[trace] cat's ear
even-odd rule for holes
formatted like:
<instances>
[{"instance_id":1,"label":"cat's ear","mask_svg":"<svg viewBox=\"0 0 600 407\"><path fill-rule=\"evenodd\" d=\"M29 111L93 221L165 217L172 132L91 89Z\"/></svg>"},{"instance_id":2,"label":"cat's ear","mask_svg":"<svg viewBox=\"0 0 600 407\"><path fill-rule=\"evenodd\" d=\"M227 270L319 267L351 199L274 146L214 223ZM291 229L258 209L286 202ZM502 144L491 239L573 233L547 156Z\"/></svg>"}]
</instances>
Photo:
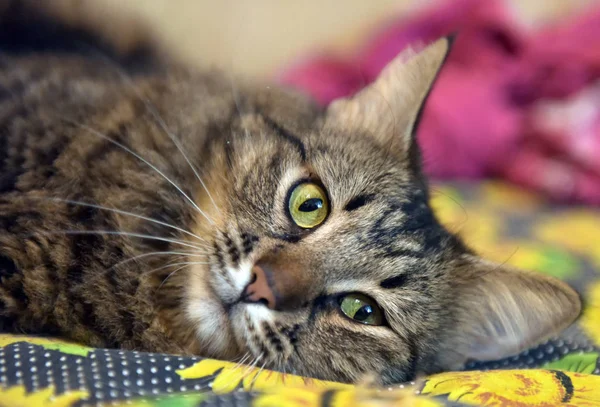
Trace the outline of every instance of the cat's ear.
<instances>
[{"instance_id":1,"label":"cat's ear","mask_svg":"<svg viewBox=\"0 0 600 407\"><path fill-rule=\"evenodd\" d=\"M406 157L416 145L415 132L423 106L453 42L453 37L446 37L433 43L418 53L408 50L402 53L387 65L376 80L353 96L348 98L337 99L330 104L327 111L327 118L337 127L361 131L372 135L384 145L389 147L402 158Z\"/></svg>"},{"instance_id":2,"label":"cat's ear","mask_svg":"<svg viewBox=\"0 0 600 407\"><path fill-rule=\"evenodd\" d=\"M468 360L495 360L515 355L524 350L539 343L564 329L576 319L581 309L581 302L577 293L563 282L536 272L526 272L507 266L486 261L467 254L464 265L455 270L456 274L453 279L456 317L452 325L443 333L442 348L437 356L438 365L444 369L456 369Z\"/></svg>"}]
</instances>

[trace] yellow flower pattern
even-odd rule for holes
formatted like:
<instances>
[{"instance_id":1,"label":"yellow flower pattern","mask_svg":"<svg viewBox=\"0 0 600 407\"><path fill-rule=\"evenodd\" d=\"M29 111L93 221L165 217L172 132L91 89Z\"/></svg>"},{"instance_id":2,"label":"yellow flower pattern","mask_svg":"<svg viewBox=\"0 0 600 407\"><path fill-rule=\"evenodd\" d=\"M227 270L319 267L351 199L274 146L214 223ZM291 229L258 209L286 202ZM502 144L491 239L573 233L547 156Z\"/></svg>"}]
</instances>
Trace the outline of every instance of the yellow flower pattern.
<instances>
[{"instance_id":1,"label":"yellow flower pattern","mask_svg":"<svg viewBox=\"0 0 600 407\"><path fill-rule=\"evenodd\" d=\"M198 378L216 375L212 385L212 389L215 393L219 394L231 392L241 385L244 390L262 390L277 387L293 387L316 388L341 389L352 387L344 384L312 379L294 375L262 370L258 368L253 368L243 365L238 365L228 362L209 359L205 359L188 368L177 371L180 376L185 379Z\"/></svg>"},{"instance_id":2,"label":"yellow flower pattern","mask_svg":"<svg viewBox=\"0 0 600 407\"><path fill-rule=\"evenodd\" d=\"M277 407L284 406L295 407L318 406L323 405L324 398L332 395L328 405L331 407L344 407L348 406L365 407L443 407L442 403L427 397L417 396L412 392L404 390L386 391L356 387L337 391L331 394L331 389L299 388L294 388L285 387L267 390L254 400L253 407Z\"/></svg>"},{"instance_id":3,"label":"yellow flower pattern","mask_svg":"<svg viewBox=\"0 0 600 407\"><path fill-rule=\"evenodd\" d=\"M447 395L448 400L487 406L542 407L563 406L600 407L600 377L598 376L549 370L501 370L485 372L476 371L470 372L453 372L440 374L430 377L422 390L422 394L439 395Z\"/></svg>"},{"instance_id":4,"label":"yellow flower pattern","mask_svg":"<svg viewBox=\"0 0 600 407\"><path fill-rule=\"evenodd\" d=\"M76 402L87 398L88 393L84 391L77 391L64 393L60 395L55 395L55 390L52 386L33 393L27 393L23 386L13 386L6 388L0 387L0 407L24 407L28 406L45 407L70 407Z\"/></svg>"},{"instance_id":5,"label":"yellow flower pattern","mask_svg":"<svg viewBox=\"0 0 600 407\"><path fill-rule=\"evenodd\" d=\"M68 341L51 338L37 337L17 335L0 334L0 347L4 347L11 344L26 341L26 342L36 344L42 346L47 349L58 350L64 353L74 354L75 355L86 356L93 349L88 347Z\"/></svg>"}]
</instances>

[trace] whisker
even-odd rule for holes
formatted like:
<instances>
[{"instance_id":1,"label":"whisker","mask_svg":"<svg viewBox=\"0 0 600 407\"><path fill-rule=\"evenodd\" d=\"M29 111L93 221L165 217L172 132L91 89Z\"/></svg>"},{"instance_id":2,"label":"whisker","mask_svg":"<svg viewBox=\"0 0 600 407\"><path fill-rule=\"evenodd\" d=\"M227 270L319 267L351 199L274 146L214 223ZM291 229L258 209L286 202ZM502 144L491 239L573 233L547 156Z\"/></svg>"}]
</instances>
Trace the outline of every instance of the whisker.
<instances>
[{"instance_id":1,"label":"whisker","mask_svg":"<svg viewBox=\"0 0 600 407\"><path fill-rule=\"evenodd\" d=\"M214 225L214 221L203 212L181 189L178 185L177 185L153 165L132 150L118 142L88 126L76 122L63 117L61 120L84 129L114 144L128 152L146 164L174 186L210 223ZM201 240L205 241L204 239L190 232L162 222L123 211L119 211L119 213L131 215L166 226L172 227L183 232L191 235ZM214 200L203 181L201 180L194 167L192 165L192 169L206 191L208 196L218 212L220 211ZM132 86L133 82L125 75L117 69L120 75L125 77ZM183 152L180 146L176 144L177 147L181 152L188 163L190 162ZM18 77L21 83L25 83L24 79L20 74ZM10 93L13 97L17 97L11 89ZM28 112L32 109L28 106L24 106ZM99 209L112 210L109 208L97 207ZM133 86L136 93L140 96L139 91ZM106 56L99 54L100 57L106 60ZM76 201L71 201L74 205ZM146 103L149 101L145 100L143 101ZM117 210L111 209L116 212Z\"/></svg>"},{"instance_id":2,"label":"whisker","mask_svg":"<svg viewBox=\"0 0 600 407\"><path fill-rule=\"evenodd\" d=\"M172 272L164 279L156 290L156 292L165 284L168 279L178 271L179 271L190 265L202 265L211 264L207 262L181 262L179 263L170 264L169 266L174 266L181 265L183 266L179 268ZM157 271L155 268L152 272Z\"/></svg>"},{"instance_id":3,"label":"whisker","mask_svg":"<svg viewBox=\"0 0 600 407\"><path fill-rule=\"evenodd\" d=\"M206 257L205 253L180 252L175 251L158 251L154 252L146 253L139 255L120 261L112 266L113 268L139 259L152 256L169 255L178 255L196 257Z\"/></svg>"},{"instance_id":4,"label":"whisker","mask_svg":"<svg viewBox=\"0 0 600 407\"><path fill-rule=\"evenodd\" d=\"M251 390L253 387L258 377L264 370L264 368L267 363L266 359L257 373L256 373L251 382L249 386L249 390Z\"/></svg>"},{"instance_id":5,"label":"whisker","mask_svg":"<svg viewBox=\"0 0 600 407\"><path fill-rule=\"evenodd\" d=\"M250 352L246 352L245 356L243 357L241 362L237 364L236 365L231 371L227 378L232 377L232 381L231 379L227 384L228 387L232 382L237 381L237 376L236 371L240 366L241 368L242 361L245 362L249 359L253 360L252 364L254 365L257 361L257 359L253 359L251 354ZM245 378L248 371L252 369L252 366L247 366L241 374L242 381L242 383Z\"/></svg>"},{"instance_id":6,"label":"whisker","mask_svg":"<svg viewBox=\"0 0 600 407\"><path fill-rule=\"evenodd\" d=\"M280 365L280 369L282 374L281 377L282 383L285 387L285 381L287 373L287 370L284 363L282 362Z\"/></svg>"},{"instance_id":7,"label":"whisker","mask_svg":"<svg viewBox=\"0 0 600 407\"><path fill-rule=\"evenodd\" d=\"M61 202L80 206L85 207L95 208L100 210L104 210L120 214L125 215L144 220L167 227L171 228L193 237L202 241L202 242L206 242L206 240L199 236L182 228L175 226L171 224L141 215L126 211L114 208L111 208L99 205L79 201L50 197L52 198L44 197L28 197L28 199L38 199ZM209 248L209 246L203 246L204 247Z\"/></svg>"},{"instance_id":8,"label":"whisker","mask_svg":"<svg viewBox=\"0 0 600 407\"><path fill-rule=\"evenodd\" d=\"M244 377L245 378L248 373L252 370L254 369L258 362L262 359L264 354L262 352L252 363L252 364L248 366L246 370L243 372L242 377Z\"/></svg>"},{"instance_id":9,"label":"whisker","mask_svg":"<svg viewBox=\"0 0 600 407\"><path fill-rule=\"evenodd\" d=\"M251 356L249 352L248 351L241 357L235 358L231 361L234 362L236 362L236 366L244 363L246 359L247 359Z\"/></svg>"},{"instance_id":10,"label":"whisker","mask_svg":"<svg viewBox=\"0 0 600 407\"><path fill-rule=\"evenodd\" d=\"M57 234L74 235L89 235L93 234L104 235L116 235L134 237L145 239L161 241L177 244L195 249L201 251L203 250L203 248L195 245L184 242L179 240L166 238L136 233L115 231L103 230L90 231L64 230L59 231L51 231L35 232L37 233L51 235ZM32 236L33 234L27 235Z\"/></svg>"},{"instance_id":11,"label":"whisker","mask_svg":"<svg viewBox=\"0 0 600 407\"><path fill-rule=\"evenodd\" d=\"M177 260L173 259L174 260L170 263L157 268L146 271L144 271L144 273L149 274L162 269L178 265L178 264L173 264L173 262ZM99 273L93 276L92 278L99 278L105 275L109 271L119 264L119 263L116 264L103 270L103 273ZM180 257L182 256L178 256L178 258Z\"/></svg>"},{"instance_id":12,"label":"whisker","mask_svg":"<svg viewBox=\"0 0 600 407\"><path fill-rule=\"evenodd\" d=\"M171 267L179 266L182 264L179 262L171 262L171 263L155 268L144 272L147 274L149 274Z\"/></svg>"},{"instance_id":13,"label":"whisker","mask_svg":"<svg viewBox=\"0 0 600 407\"><path fill-rule=\"evenodd\" d=\"M106 62L109 66L113 67L115 71L121 79L124 82L131 88L136 95L144 104L146 108L150 113L158 124L173 143L179 151L187 163L206 192L215 209L220 213L220 211L217 205L204 182L201 178L195 167L191 162L185 153L183 148L173 133L169 129L166 123L160 115L152 102L148 98L143 95L128 74L121 69L118 65L114 63L107 57L98 50L96 50L98 56ZM211 220L213 224L215 223Z\"/></svg>"},{"instance_id":14,"label":"whisker","mask_svg":"<svg viewBox=\"0 0 600 407\"><path fill-rule=\"evenodd\" d=\"M186 268L187 264L179 267L173 271L164 279L156 290L155 292L158 292L160 289L166 282L169 278L177 272L182 270ZM171 266L174 266L181 263L177 263L173 265Z\"/></svg>"},{"instance_id":15,"label":"whisker","mask_svg":"<svg viewBox=\"0 0 600 407\"><path fill-rule=\"evenodd\" d=\"M238 363L238 366L244 365L252 356L252 355L248 350L245 355L243 359Z\"/></svg>"},{"instance_id":16,"label":"whisker","mask_svg":"<svg viewBox=\"0 0 600 407\"><path fill-rule=\"evenodd\" d=\"M203 188L206 192L209 199L213 205L216 210L220 213L220 210L208 189L206 185L200 176L195 166L191 162L185 153L181 145L175 136L168 128L164 121L153 107L147 98L144 98L137 90L134 86L134 90L142 100L145 104L147 108L179 151L189 166L192 170L195 176L200 183Z\"/></svg>"},{"instance_id":17,"label":"whisker","mask_svg":"<svg viewBox=\"0 0 600 407\"><path fill-rule=\"evenodd\" d=\"M242 383L246 378L249 372L250 372L254 369L258 362L262 359L264 354L262 352L259 356L255 358L251 364L247 366L247 368L243 371L241 375L242 379Z\"/></svg>"},{"instance_id":18,"label":"whisker","mask_svg":"<svg viewBox=\"0 0 600 407\"><path fill-rule=\"evenodd\" d=\"M445 193L441 190L435 187L432 187L431 190L432 195L434 194L438 194L450 199L454 203L459 206L463 213L464 217L464 218L459 228L466 224L469 219L469 215L465 207L456 199L450 195Z\"/></svg>"},{"instance_id":19,"label":"whisker","mask_svg":"<svg viewBox=\"0 0 600 407\"><path fill-rule=\"evenodd\" d=\"M195 209L211 223L214 225L214 221L203 211L198 206L179 186L155 166L135 152L126 146L91 127L62 117L62 120L89 132L117 146L127 152L147 165L156 172L174 187L175 187L182 196L188 200Z\"/></svg>"},{"instance_id":20,"label":"whisker","mask_svg":"<svg viewBox=\"0 0 600 407\"><path fill-rule=\"evenodd\" d=\"M246 352L244 355L234 366L228 373L229 374L224 374L223 379L231 377L235 377L236 371L243 365L245 361L249 359L251 356L250 352Z\"/></svg>"}]
</instances>

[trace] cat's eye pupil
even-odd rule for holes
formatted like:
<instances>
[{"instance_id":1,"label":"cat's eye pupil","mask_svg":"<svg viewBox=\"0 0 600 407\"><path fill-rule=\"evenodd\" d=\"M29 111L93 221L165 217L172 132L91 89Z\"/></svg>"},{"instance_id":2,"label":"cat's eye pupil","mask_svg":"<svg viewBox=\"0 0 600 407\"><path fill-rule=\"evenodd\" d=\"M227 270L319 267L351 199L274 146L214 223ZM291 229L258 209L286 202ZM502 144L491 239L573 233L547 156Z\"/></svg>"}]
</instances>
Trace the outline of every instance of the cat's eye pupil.
<instances>
[{"instance_id":1,"label":"cat's eye pupil","mask_svg":"<svg viewBox=\"0 0 600 407\"><path fill-rule=\"evenodd\" d=\"M373 313L373 311L370 305L364 305L358 310L354 316L354 320L355 319L362 322L366 321Z\"/></svg>"},{"instance_id":2,"label":"cat's eye pupil","mask_svg":"<svg viewBox=\"0 0 600 407\"><path fill-rule=\"evenodd\" d=\"M357 322L367 325L383 325L385 322L382 310L373 299L365 295L358 293L350 293L344 295L339 298L339 303L340 309L345 316Z\"/></svg>"},{"instance_id":3,"label":"cat's eye pupil","mask_svg":"<svg viewBox=\"0 0 600 407\"><path fill-rule=\"evenodd\" d=\"M322 199L316 198L310 198L305 201L299 206L298 210L304 212L313 212L313 211L321 209L323 207L323 203Z\"/></svg>"},{"instance_id":4,"label":"cat's eye pupil","mask_svg":"<svg viewBox=\"0 0 600 407\"><path fill-rule=\"evenodd\" d=\"M304 182L295 186L290 192L288 203L288 208L289 214L294 223L298 226L305 229L311 229L316 227L323 223L327 217L329 212L329 204L326 193L322 187L315 183L309 182Z\"/></svg>"}]
</instances>

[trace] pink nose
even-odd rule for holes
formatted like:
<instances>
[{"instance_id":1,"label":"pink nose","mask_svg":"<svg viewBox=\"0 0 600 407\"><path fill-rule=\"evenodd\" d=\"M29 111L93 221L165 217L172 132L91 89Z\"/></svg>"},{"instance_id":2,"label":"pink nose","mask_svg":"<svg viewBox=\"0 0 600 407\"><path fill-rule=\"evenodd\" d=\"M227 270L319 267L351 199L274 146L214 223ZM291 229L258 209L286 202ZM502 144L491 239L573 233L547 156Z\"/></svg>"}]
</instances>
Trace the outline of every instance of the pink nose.
<instances>
[{"instance_id":1,"label":"pink nose","mask_svg":"<svg viewBox=\"0 0 600 407\"><path fill-rule=\"evenodd\" d=\"M245 289L243 299L245 302L262 303L271 309L275 309L275 296L271 288L265 272L259 265L255 265L252 270L252 279Z\"/></svg>"}]
</instances>

